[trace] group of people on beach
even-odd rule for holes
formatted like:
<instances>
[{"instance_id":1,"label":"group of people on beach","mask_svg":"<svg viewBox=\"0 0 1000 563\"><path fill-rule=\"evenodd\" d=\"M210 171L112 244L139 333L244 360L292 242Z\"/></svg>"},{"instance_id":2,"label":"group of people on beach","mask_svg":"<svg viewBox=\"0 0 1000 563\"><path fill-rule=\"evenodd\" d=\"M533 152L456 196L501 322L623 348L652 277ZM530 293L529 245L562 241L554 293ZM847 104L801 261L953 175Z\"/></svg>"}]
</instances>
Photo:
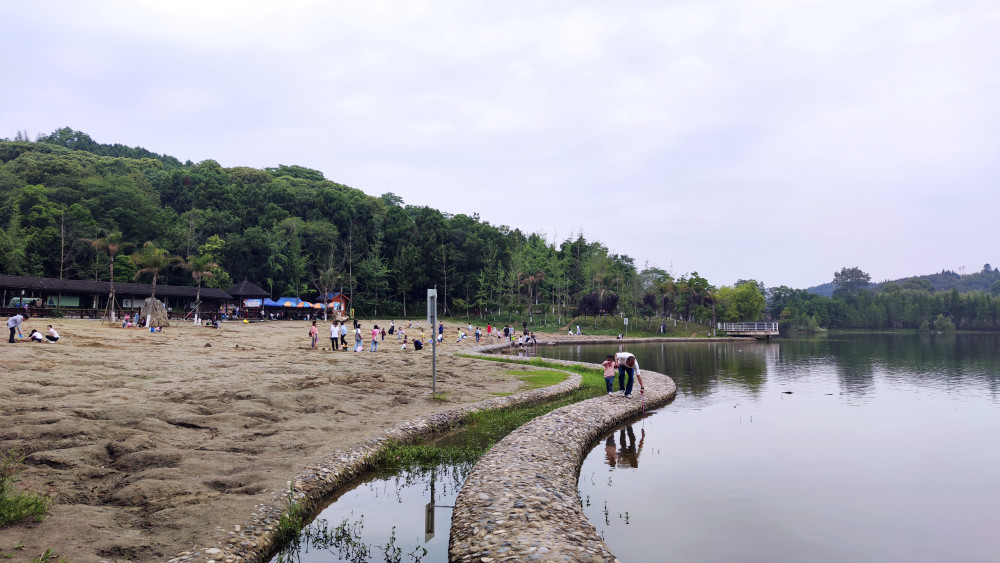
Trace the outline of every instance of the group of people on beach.
<instances>
[{"instance_id":1,"label":"group of people on beach","mask_svg":"<svg viewBox=\"0 0 1000 563\"><path fill-rule=\"evenodd\" d=\"M413 349L418 351L422 349L426 342L426 337L422 328L419 337L411 341L403 328L397 328L392 320L388 327L380 327L376 323L370 331L370 343L369 352L377 352L380 346L382 346L387 336L395 334L401 350L405 351L412 342ZM335 321L330 324L330 338L332 350L349 350L347 338L349 331L346 321ZM364 349L363 342L364 338L362 326L356 319L352 319L353 328L349 330L354 334L354 345L351 349L356 352L360 352ZM312 348L317 350L318 344L319 330L317 326L317 321L313 320L309 332ZM411 328L413 323L408 323L406 328ZM443 324L441 336L443 339Z\"/></svg>"},{"instance_id":2,"label":"group of people on beach","mask_svg":"<svg viewBox=\"0 0 1000 563\"><path fill-rule=\"evenodd\" d=\"M21 331L22 324L25 320L30 319L30 314L26 312L15 314L8 319L7 324L10 334L8 343L16 343L14 336L16 332L19 339L24 337L22 330ZM60 338L59 334L51 324L46 326L48 333L44 335L36 329L32 329L28 336L29 341L34 342L57 342Z\"/></svg>"},{"instance_id":3,"label":"group of people on beach","mask_svg":"<svg viewBox=\"0 0 1000 563\"><path fill-rule=\"evenodd\" d=\"M534 346L538 344L535 333L528 330L526 321L521 332L516 330L513 325L507 325L502 328L487 324L485 334L482 328L469 323L465 330L461 327L457 328L456 342L460 343L474 336L476 343L489 342L494 338L499 342L509 341L511 347ZM421 350L428 342L424 329L408 321L406 328L396 327L394 319L387 327L380 327L376 323L370 331L369 352L377 352L384 344L385 337L395 335L401 350L407 350L411 343L414 350ZM363 342L365 339L361 324L355 319L351 319L352 328L348 329L348 321L333 321L330 326L331 349L337 350L361 352L364 348ZM318 320L313 320L308 333L312 349L318 349L319 332ZM439 343L443 343L445 338L445 328L443 323L439 323L437 327L432 327L431 336ZM411 339L406 330L420 329L419 337ZM354 346L349 348L348 339L349 333L353 333Z\"/></svg>"}]
</instances>

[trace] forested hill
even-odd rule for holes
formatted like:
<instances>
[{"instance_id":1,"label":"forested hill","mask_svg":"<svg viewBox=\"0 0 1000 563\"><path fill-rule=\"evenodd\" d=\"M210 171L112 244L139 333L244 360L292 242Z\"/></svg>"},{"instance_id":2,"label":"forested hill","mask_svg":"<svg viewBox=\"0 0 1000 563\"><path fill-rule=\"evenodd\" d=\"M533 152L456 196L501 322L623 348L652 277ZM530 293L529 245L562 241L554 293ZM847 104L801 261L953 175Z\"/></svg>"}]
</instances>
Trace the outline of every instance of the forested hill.
<instances>
[{"instance_id":1,"label":"forested hill","mask_svg":"<svg viewBox=\"0 0 1000 563\"><path fill-rule=\"evenodd\" d=\"M710 322L713 312L724 312L723 295L695 272L675 278L662 269L650 266L639 271L631 257L610 252L603 244L579 236L559 242L481 220L477 213L451 215L432 208L407 205L391 192L377 197L327 179L321 172L304 167L280 165L274 168L223 167L214 160L181 163L177 158L119 144L100 144L84 133L66 127L32 141L24 133L0 142L0 273L58 278L109 279L109 261L115 251L114 280L132 281L139 267L128 258L141 250L149 258L180 257L187 261L187 270L171 259L160 269L159 283L192 284L198 261L212 263L203 279L208 286L226 289L234 281L248 279L269 290L273 296L296 296L311 300L320 292L345 291L360 315L397 315L420 310L428 288L437 287L443 314L462 315L483 310L556 313L562 319L567 314L660 314Z\"/></svg>"},{"instance_id":2,"label":"forested hill","mask_svg":"<svg viewBox=\"0 0 1000 563\"><path fill-rule=\"evenodd\" d=\"M889 284L894 284L904 289L920 289L935 292L950 291L954 289L961 293L965 293L973 291L990 292L996 295L1000 285L996 285L1000 280L1000 268L996 268L987 263L982 270L974 273L962 275L951 270L943 270L939 273L926 275L915 276L868 285L869 291L876 291ZM837 287L833 282L811 287L805 290L810 293L827 297L832 297Z\"/></svg>"}]
</instances>

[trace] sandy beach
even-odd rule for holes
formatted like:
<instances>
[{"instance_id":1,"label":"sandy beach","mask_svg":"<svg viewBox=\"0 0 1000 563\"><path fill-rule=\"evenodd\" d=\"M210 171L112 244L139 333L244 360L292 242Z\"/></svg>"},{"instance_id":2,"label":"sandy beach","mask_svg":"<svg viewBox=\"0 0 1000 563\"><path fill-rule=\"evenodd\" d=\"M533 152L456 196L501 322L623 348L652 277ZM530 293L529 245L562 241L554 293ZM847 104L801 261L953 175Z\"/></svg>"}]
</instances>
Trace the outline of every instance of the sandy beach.
<instances>
[{"instance_id":1,"label":"sandy beach","mask_svg":"<svg viewBox=\"0 0 1000 563\"><path fill-rule=\"evenodd\" d=\"M423 415L449 410L519 389L515 366L453 357L451 353L475 347L474 338L456 344L458 323L446 323L445 342L438 347L437 388L445 400L431 398L431 349L401 351L395 336L388 336L379 352L367 353L371 321L361 321L366 344L362 353L331 351L328 322L319 321L319 350L310 348L309 322L224 323L219 331L182 322L159 333L104 325L94 320L32 319L24 323L25 333L53 324L63 337L58 343L2 343L0 382L0 449L19 445L28 456L20 487L51 495L55 502L45 522L14 525L0 529L0 552L9 553L20 541L25 549L13 552L13 561L30 561L49 549L69 561L162 560L209 543L220 531L242 521L301 469L338 449L345 449L382 434L383 430Z\"/></svg>"}]
</instances>

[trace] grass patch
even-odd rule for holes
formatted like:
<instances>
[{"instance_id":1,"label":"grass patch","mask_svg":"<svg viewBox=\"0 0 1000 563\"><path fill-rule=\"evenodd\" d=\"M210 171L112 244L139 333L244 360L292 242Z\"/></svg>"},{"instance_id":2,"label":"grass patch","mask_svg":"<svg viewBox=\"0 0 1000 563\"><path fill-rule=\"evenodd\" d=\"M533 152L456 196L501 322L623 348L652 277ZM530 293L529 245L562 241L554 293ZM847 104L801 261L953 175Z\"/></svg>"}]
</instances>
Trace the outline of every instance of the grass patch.
<instances>
[{"instance_id":1,"label":"grass patch","mask_svg":"<svg viewBox=\"0 0 1000 563\"><path fill-rule=\"evenodd\" d=\"M280 515L275 531L276 539L279 544L284 544L293 541L298 538L301 532L307 523L307 516L301 505L294 498L294 491L290 486L287 496L287 510Z\"/></svg>"},{"instance_id":2,"label":"grass patch","mask_svg":"<svg viewBox=\"0 0 1000 563\"><path fill-rule=\"evenodd\" d=\"M51 563L58 560L58 563L68 563L66 559L62 558L56 559L56 555L51 548L45 551L42 555L32 560L30 563Z\"/></svg>"},{"instance_id":3,"label":"grass patch","mask_svg":"<svg viewBox=\"0 0 1000 563\"><path fill-rule=\"evenodd\" d=\"M443 465L472 465L497 442L523 424L560 407L602 395L606 392L602 370L596 367L578 366L567 366L539 359L521 360L493 356L463 355L461 356L490 361L528 365L542 369L528 371L512 370L512 374L545 382L538 387L548 386L566 379L566 371L580 374L583 379L581 387L558 398L538 403L495 410L481 411L468 414L459 423L460 433L437 441L433 444L407 444L389 443L383 452L373 460L373 466L378 471L418 470Z\"/></svg>"},{"instance_id":4,"label":"grass patch","mask_svg":"<svg viewBox=\"0 0 1000 563\"><path fill-rule=\"evenodd\" d=\"M526 371L516 370L507 371L507 375L516 375L523 382L519 390L529 390L551 386L565 381L568 375L564 372L549 370L530 370Z\"/></svg>"},{"instance_id":5,"label":"grass patch","mask_svg":"<svg viewBox=\"0 0 1000 563\"><path fill-rule=\"evenodd\" d=\"M14 486L23 470L23 462L25 457L19 447L16 446L0 453L0 526L18 522L30 518L39 522L43 520L52 503L52 499L45 495L41 495L28 491L19 491Z\"/></svg>"},{"instance_id":6,"label":"grass patch","mask_svg":"<svg viewBox=\"0 0 1000 563\"><path fill-rule=\"evenodd\" d=\"M448 397L450 393L450 390L445 390L432 394L432 399L437 401L446 402L448 401Z\"/></svg>"}]
</instances>

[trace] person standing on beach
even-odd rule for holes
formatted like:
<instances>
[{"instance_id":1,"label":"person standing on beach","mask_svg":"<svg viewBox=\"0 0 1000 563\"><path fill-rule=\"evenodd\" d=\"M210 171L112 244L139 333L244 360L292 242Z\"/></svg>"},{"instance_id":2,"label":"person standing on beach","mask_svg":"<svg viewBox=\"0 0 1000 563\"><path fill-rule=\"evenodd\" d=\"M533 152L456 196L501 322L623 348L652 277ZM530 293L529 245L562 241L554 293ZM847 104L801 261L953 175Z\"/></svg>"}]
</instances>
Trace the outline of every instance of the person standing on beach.
<instances>
[{"instance_id":1,"label":"person standing on beach","mask_svg":"<svg viewBox=\"0 0 1000 563\"><path fill-rule=\"evenodd\" d=\"M618 352L615 357L619 373L619 388L624 389L626 398L630 398L633 386L633 375L636 377L640 385L640 391L644 390L644 387L638 362L633 354L626 352ZM627 384L625 378L627 373L628 377Z\"/></svg>"},{"instance_id":2,"label":"person standing on beach","mask_svg":"<svg viewBox=\"0 0 1000 563\"><path fill-rule=\"evenodd\" d=\"M360 352L362 347L362 343L361 326L355 320L356 327L354 332L355 340L355 352Z\"/></svg>"},{"instance_id":3,"label":"person standing on beach","mask_svg":"<svg viewBox=\"0 0 1000 563\"><path fill-rule=\"evenodd\" d=\"M371 343L370 352L377 352L378 349L380 332L378 325L374 325L371 334L372 341Z\"/></svg>"},{"instance_id":4,"label":"person standing on beach","mask_svg":"<svg viewBox=\"0 0 1000 563\"><path fill-rule=\"evenodd\" d=\"M340 343L343 350L346 351L347 349L347 344L346 339L347 333L346 322L342 322L340 325Z\"/></svg>"},{"instance_id":5,"label":"person standing on beach","mask_svg":"<svg viewBox=\"0 0 1000 563\"><path fill-rule=\"evenodd\" d=\"M336 351L338 347L339 337L339 329L338 322L334 321L331 325L330 331L330 335L331 347L332 351Z\"/></svg>"},{"instance_id":6,"label":"person standing on beach","mask_svg":"<svg viewBox=\"0 0 1000 563\"><path fill-rule=\"evenodd\" d=\"M313 320L311 326L309 330L309 334L311 341L311 345L312 349L316 349L318 340L318 329L316 323L317 321Z\"/></svg>"},{"instance_id":7,"label":"person standing on beach","mask_svg":"<svg viewBox=\"0 0 1000 563\"><path fill-rule=\"evenodd\" d=\"M15 343L14 335L16 331L19 338L23 337L21 330L21 325L24 320L30 318L30 316L26 311L24 314L19 313L9 318L7 322L7 326L10 332L9 343Z\"/></svg>"}]
</instances>

